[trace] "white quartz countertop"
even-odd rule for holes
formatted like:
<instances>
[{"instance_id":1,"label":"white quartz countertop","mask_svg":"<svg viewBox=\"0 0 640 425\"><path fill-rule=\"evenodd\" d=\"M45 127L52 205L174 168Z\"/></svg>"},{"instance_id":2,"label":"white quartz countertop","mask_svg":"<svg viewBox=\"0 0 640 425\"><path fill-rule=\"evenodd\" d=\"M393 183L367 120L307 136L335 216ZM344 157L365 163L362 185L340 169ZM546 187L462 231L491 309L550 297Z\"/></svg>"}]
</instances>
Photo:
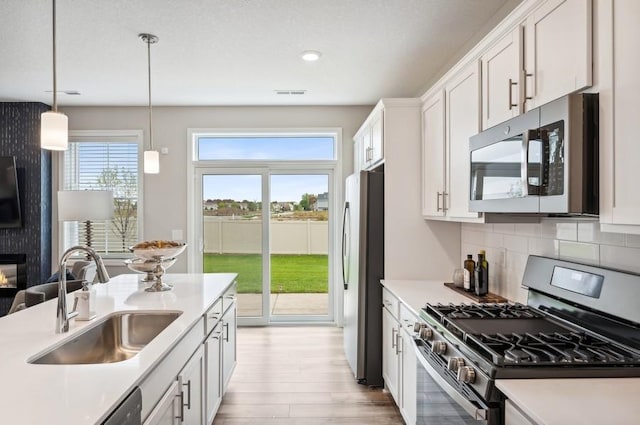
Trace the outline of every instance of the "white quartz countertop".
<instances>
[{"instance_id":1,"label":"white quartz countertop","mask_svg":"<svg viewBox=\"0 0 640 425\"><path fill-rule=\"evenodd\" d=\"M138 274L127 274L113 277L109 283L94 285L97 294L96 319L86 322L71 320L69 333L55 334L55 323L57 300L51 300L16 313L0 318L0 376L4 379L0 389L0 423L16 425L46 424L51 425L82 425L100 423L110 412L153 368L168 351L173 348L209 307L219 298L235 279L236 274L168 274L162 279L173 285L172 291L154 293L146 292ZM135 356L130 359L116 363L87 365L48 365L28 364L29 359L66 340L114 311L163 310L182 311L183 313ZM68 306L72 306L73 295L69 294L67 298Z\"/></svg>"},{"instance_id":2,"label":"white quartz countertop","mask_svg":"<svg viewBox=\"0 0 640 425\"><path fill-rule=\"evenodd\" d=\"M640 398L640 378L605 378L589 379L496 379L496 387L533 421L538 425L633 425L640 424L640 411L636 404ZM417 314L425 303L469 303L473 300L444 286L443 282L427 281L383 280L382 284Z\"/></svg>"}]
</instances>

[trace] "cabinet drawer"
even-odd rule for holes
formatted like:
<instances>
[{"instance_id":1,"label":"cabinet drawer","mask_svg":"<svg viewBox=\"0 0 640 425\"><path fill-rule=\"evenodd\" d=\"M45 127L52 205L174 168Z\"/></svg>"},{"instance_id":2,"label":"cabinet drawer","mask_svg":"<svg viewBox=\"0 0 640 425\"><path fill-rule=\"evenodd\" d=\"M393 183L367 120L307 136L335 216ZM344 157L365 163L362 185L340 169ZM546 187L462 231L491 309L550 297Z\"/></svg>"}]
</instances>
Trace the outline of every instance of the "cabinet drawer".
<instances>
[{"instance_id":1,"label":"cabinet drawer","mask_svg":"<svg viewBox=\"0 0 640 425\"><path fill-rule=\"evenodd\" d=\"M214 304L205 314L205 334L208 335L214 328L222 316L223 308L223 301L220 297Z\"/></svg>"},{"instance_id":2,"label":"cabinet drawer","mask_svg":"<svg viewBox=\"0 0 640 425\"><path fill-rule=\"evenodd\" d=\"M400 303L400 324L402 328L406 330L409 334L413 334L414 330L414 324L420 322L419 317L414 314L412 310L402 303Z\"/></svg>"},{"instance_id":3,"label":"cabinet drawer","mask_svg":"<svg viewBox=\"0 0 640 425\"><path fill-rule=\"evenodd\" d=\"M236 301L237 293L237 283L235 280L230 287L226 290L222 297L222 312L226 312L229 307Z\"/></svg>"},{"instance_id":4,"label":"cabinet drawer","mask_svg":"<svg viewBox=\"0 0 640 425\"><path fill-rule=\"evenodd\" d=\"M396 320L399 316L399 301L390 291L383 287L382 298L383 306L389 310L389 311Z\"/></svg>"}]
</instances>

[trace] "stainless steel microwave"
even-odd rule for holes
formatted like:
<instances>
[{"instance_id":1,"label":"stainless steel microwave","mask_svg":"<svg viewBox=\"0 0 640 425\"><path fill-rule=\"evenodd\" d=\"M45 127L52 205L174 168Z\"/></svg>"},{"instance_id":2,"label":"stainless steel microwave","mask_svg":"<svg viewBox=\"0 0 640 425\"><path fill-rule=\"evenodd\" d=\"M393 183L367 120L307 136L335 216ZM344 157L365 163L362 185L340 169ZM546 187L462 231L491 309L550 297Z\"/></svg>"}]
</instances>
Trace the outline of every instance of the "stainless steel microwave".
<instances>
[{"instance_id":1,"label":"stainless steel microwave","mask_svg":"<svg viewBox=\"0 0 640 425\"><path fill-rule=\"evenodd\" d=\"M470 138L470 211L493 213L533 213L555 215L575 214L598 215L598 94L572 94L546 104L486 130Z\"/></svg>"}]
</instances>

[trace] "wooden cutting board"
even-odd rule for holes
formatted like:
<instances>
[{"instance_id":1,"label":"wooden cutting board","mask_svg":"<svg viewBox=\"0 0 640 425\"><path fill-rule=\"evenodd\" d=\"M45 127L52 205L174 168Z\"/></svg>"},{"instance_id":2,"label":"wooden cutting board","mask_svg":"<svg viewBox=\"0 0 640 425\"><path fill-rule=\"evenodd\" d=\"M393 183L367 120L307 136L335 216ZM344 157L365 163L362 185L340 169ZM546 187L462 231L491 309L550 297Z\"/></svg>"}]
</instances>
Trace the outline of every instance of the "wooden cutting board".
<instances>
[{"instance_id":1,"label":"wooden cutting board","mask_svg":"<svg viewBox=\"0 0 640 425\"><path fill-rule=\"evenodd\" d=\"M444 285L457 292L465 296L478 303L504 303L509 301L506 298L490 292L484 296L478 296L472 292L468 292L463 288L457 287L451 282L445 282Z\"/></svg>"}]
</instances>

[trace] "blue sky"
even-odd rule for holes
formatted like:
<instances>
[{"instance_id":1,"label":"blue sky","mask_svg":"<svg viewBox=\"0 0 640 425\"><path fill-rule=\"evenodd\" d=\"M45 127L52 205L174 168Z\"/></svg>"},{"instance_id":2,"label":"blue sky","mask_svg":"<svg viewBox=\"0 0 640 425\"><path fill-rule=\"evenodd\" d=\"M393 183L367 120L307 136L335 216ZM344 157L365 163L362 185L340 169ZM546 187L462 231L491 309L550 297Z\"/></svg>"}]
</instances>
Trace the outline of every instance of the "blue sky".
<instances>
[{"instance_id":1,"label":"blue sky","mask_svg":"<svg viewBox=\"0 0 640 425\"><path fill-rule=\"evenodd\" d=\"M198 159L205 160L245 159L252 160L329 160L334 159L334 137L329 137L199 137L198 142Z\"/></svg>"},{"instance_id":2,"label":"blue sky","mask_svg":"<svg viewBox=\"0 0 640 425\"><path fill-rule=\"evenodd\" d=\"M227 199L257 201L261 201L261 175L204 175L203 180L203 199ZM309 193L316 194L328 192L328 175L271 175L271 201L300 201L303 193Z\"/></svg>"}]
</instances>

